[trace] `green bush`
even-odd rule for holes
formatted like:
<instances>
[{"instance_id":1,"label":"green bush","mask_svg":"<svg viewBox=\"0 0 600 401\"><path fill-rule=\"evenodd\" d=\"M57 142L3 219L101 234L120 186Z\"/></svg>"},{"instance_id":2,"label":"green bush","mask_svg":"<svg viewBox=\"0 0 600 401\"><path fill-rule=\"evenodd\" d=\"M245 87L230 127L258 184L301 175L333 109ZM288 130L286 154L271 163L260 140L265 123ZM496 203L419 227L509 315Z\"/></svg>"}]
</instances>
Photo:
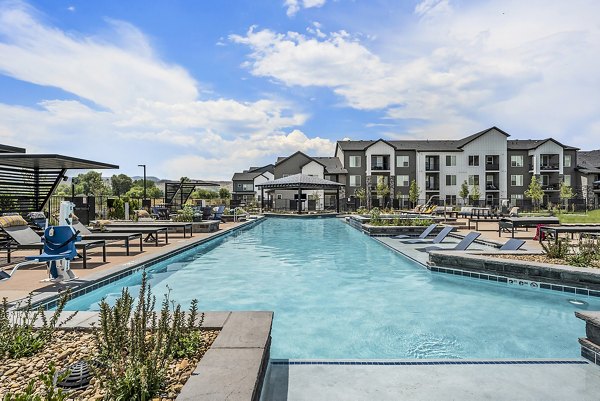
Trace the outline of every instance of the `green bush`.
<instances>
[{"instance_id":1,"label":"green bush","mask_svg":"<svg viewBox=\"0 0 600 401\"><path fill-rule=\"evenodd\" d=\"M57 327L60 327L73 318L77 312L71 313L64 321L59 322L60 316L70 296L70 291L65 291L59 299L56 309L49 320L45 316L43 308L34 309L32 306L32 295L30 294L27 298L24 305L20 303L16 305L15 310L11 311L6 298L3 298L0 310L0 360L6 357L13 358L18 358L32 356L42 349L51 338ZM39 327L33 326L38 321Z\"/></svg>"},{"instance_id":2,"label":"green bush","mask_svg":"<svg viewBox=\"0 0 600 401\"><path fill-rule=\"evenodd\" d=\"M169 299L169 294L165 295L160 312L154 310L156 299L152 294L144 271L137 303L134 310L134 300L126 288L122 290L121 296L111 308L104 299L100 304L100 325L94 332L95 341L99 351L100 364L98 369L107 393L108 399L123 400L148 400L160 394L165 388L167 367L172 358L197 354L202 344L201 334L199 328L203 320L203 314L199 320L197 314L197 301L193 301L187 321L180 305L176 305Z\"/></svg>"},{"instance_id":3,"label":"green bush","mask_svg":"<svg viewBox=\"0 0 600 401\"><path fill-rule=\"evenodd\" d=\"M549 240L541 243L543 250L544 254L549 258L554 259L566 259L569 253L569 244L567 240L563 239L559 239L558 241Z\"/></svg>"},{"instance_id":4,"label":"green bush","mask_svg":"<svg viewBox=\"0 0 600 401\"><path fill-rule=\"evenodd\" d=\"M570 265L580 267L588 267L592 265L595 260L600 260L600 251L599 247L600 243L596 239L588 237L583 236L579 241L576 247L573 247L572 254L568 256L567 260Z\"/></svg>"},{"instance_id":5,"label":"green bush","mask_svg":"<svg viewBox=\"0 0 600 401\"><path fill-rule=\"evenodd\" d=\"M184 205L182 209L173 217L173 221L180 222L192 222L194 218L194 211L191 205Z\"/></svg>"},{"instance_id":6,"label":"green bush","mask_svg":"<svg viewBox=\"0 0 600 401\"><path fill-rule=\"evenodd\" d=\"M356 211L358 214L363 215L368 214L368 209L365 207L361 207L363 206L359 207Z\"/></svg>"},{"instance_id":7,"label":"green bush","mask_svg":"<svg viewBox=\"0 0 600 401\"><path fill-rule=\"evenodd\" d=\"M375 207L371 209L369 213L370 217L370 223L375 225L378 224L381 220L381 212L379 208Z\"/></svg>"}]
</instances>

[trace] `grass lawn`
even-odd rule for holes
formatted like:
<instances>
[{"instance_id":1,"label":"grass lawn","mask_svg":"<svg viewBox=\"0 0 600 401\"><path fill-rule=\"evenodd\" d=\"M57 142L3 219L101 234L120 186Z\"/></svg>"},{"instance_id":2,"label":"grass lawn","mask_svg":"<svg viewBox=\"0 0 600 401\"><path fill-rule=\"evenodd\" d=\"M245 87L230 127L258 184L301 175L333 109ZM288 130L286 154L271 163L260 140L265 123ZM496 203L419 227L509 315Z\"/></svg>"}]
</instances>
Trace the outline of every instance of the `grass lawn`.
<instances>
[{"instance_id":1,"label":"grass lawn","mask_svg":"<svg viewBox=\"0 0 600 401\"><path fill-rule=\"evenodd\" d=\"M567 223L571 224L576 223L600 223L600 210L593 210L586 213L563 213L558 216L561 223Z\"/></svg>"}]
</instances>

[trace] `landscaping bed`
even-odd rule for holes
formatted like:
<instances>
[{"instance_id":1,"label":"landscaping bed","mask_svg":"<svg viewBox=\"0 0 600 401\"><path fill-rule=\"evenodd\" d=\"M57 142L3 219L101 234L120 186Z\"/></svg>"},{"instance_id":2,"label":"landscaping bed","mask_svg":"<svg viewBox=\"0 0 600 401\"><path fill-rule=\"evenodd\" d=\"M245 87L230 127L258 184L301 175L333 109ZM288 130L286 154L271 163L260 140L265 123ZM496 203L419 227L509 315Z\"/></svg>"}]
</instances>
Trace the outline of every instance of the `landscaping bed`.
<instances>
[{"instance_id":1,"label":"landscaping bed","mask_svg":"<svg viewBox=\"0 0 600 401\"><path fill-rule=\"evenodd\" d=\"M46 390L43 384L38 379L40 375L47 372L50 365L53 361L58 371L65 369L78 361L94 361L97 357L98 351L94 340L94 336L90 330L74 329L76 330L56 330L51 341L39 352L32 356L13 359L9 358L0 361L0 400L9 392L16 393L24 392L29 382L35 380L36 394L42 394ZM166 384L163 394L153 399L158 400L174 400L196 367L199 361L215 340L219 332L218 330L201 330L202 344L198 350L197 354L186 358L175 358L168 363ZM106 396L106 392L102 385L102 377L92 377L87 388L69 391L67 400L100 400Z\"/></svg>"},{"instance_id":2,"label":"landscaping bed","mask_svg":"<svg viewBox=\"0 0 600 401\"><path fill-rule=\"evenodd\" d=\"M565 259L561 258L551 258L546 255L542 254L538 254L516 255L515 254L505 255L497 254L493 257L504 259L511 259L515 260L535 262L540 263L544 263L558 265L569 265L569 261ZM600 260L592 260L587 267L594 268L600 268Z\"/></svg>"}]
</instances>

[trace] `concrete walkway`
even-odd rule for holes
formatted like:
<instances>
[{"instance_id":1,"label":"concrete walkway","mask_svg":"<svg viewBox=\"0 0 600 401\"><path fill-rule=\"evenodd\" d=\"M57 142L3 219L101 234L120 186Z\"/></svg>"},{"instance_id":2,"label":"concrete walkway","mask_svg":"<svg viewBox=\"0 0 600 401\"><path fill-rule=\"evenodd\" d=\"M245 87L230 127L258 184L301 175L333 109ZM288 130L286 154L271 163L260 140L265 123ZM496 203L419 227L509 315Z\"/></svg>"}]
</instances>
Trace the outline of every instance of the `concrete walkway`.
<instances>
[{"instance_id":1,"label":"concrete walkway","mask_svg":"<svg viewBox=\"0 0 600 401\"><path fill-rule=\"evenodd\" d=\"M600 368L582 359L574 360L476 361L454 360L436 361L432 360L378 361L389 363L407 363L403 365L377 365L363 360L351 365L334 365L334 361L319 362L301 361L289 361L303 364L289 364L286 360L270 362L269 371L261 401L323 401L342 400L346 401L451 400L472 401L487 400L581 400L598 400L600 392Z\"/></svg>"}]
</instances>

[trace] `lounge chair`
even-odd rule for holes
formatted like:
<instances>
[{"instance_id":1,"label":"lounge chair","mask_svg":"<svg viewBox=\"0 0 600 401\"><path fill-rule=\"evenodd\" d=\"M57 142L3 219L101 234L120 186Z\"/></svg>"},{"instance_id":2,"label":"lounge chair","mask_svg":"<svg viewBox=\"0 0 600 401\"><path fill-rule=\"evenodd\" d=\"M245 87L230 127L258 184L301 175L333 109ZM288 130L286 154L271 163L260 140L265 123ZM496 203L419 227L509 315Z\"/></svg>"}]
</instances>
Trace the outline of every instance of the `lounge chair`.
<instances>
[{"instance_id":1,"label":"lounge chair","mask_svg":"<svg viewBox=\"0 0 600 401\"><path fill-rule=\"evenodd\" d=\"M79 232L82 239L87 240L104 240L113 242L116 241L124 241L126 250L126 255L129 256L130 254L130 240L134 240L139 237L140 243L139 247L141 252L143 252L143 234L140 232L133 232L133 229L131 233L103 232L92 232L84 225L79 221L76 222L73 222L73 226L75 230Z\"/></svg>"},{"instance_id":2,"label":"lounge chair","mask_svg":"<svg viewBox=\"0 0 600 401\"><path fill-rule=\"evenodd\" d=\"M437 235L436 237L430 240L431 239L413 239L403 240L399 241L405 244L425 244L429 243L436 244L441 243L447 236L450 232L454 230L454 227L450 226L445 226Z\"/></svg>"},{"instance_id":3,"label":"lounge chair","mask_svg":"<svg viewBox=\"0 0 600 401\"><path fill-rule=\"evenodd\" d=\"M469 232L455 247L451 248L445 248L437 246L430 246L423 248L419 249L419 251L428 252L437 250L454 251L465 251L481 234L478 232Z\"/></svg>"},{"instance_id":4,"label":"lounge chair","mask_svg":"<svg viewBox=\"0 0 600 401\"><path fill-rule=\"evenodd\" d=\"M526 241L520 239L512 238L511 238L504 244L498 249L501 251L514 251L518 250L524 245Z\"/></svg>"},{"instance_id":5,"label":"lounge chair","mask_svg":"<svg viewBox=\"0 0 600 401\"><path fill-rule=\"evenodd\" d=\"M224 214L225 206L221 205L222 206L219 206L216 212L215 212L213 217L212 220L221 220L222 215Z\"/></svg>"},{"instance_id":6,"label":"lounge chair","mask_svg":"<svg viewBox=\"0 0 600 401\"><path fill-rule=\"evenodd\" d=\"M429 225L416 239L425 239L434 231L437 226L436 222L433 224ZM415 236L405 235L399 235L392 237L395 239L403 239L412 238Z\"/></svg>"},{"instance_id":7,"label":"lounge chair","mask_svg":"<svg viewBox=\"0 0 600 401\"><path fill-rule=\"evenodd\" d=\"M11 263L11 253L15 250L43 250L44 245L40 236L28 226L26 221L20 216L4 216L0 218L0 228L9 236L9 241L3 245L7 252L7 261ZM105 240L83 240L75 243L76 249L82 250L83 268L87 268L87 250L96 247L102 247L103 262L106 262L106 244Z\"/></svg>"}]
</instances>

